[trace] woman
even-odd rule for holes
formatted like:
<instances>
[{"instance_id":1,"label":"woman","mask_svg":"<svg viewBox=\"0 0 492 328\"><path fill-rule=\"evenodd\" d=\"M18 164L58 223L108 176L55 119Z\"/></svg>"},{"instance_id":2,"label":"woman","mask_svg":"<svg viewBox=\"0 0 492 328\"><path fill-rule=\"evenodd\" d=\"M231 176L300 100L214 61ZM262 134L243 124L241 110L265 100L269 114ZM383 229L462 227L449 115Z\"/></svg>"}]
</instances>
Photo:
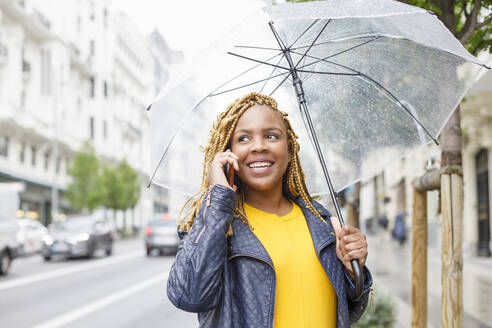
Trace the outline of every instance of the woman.
<instances>
[{"instance_id":1,"label":"woman","mask_svg":"<svg viewBox=\"0 0 492 328\"><path fill-rule=\"evenodd\" d=\"M181 242L169 276L167 294L172 303L183 310L198 313L200 327L347 327L361 316L366 306L372 278L364 264L367 256L367 246L364 235L356 228L348 226L341 228L336 218L328 219L328 211L311 198L307 190L299 158L299 146L286 114L278 110L275 99L255 93L251 93L235 101L217 119L210 133L208 144L204 150L205 156L201 189L189 207L189 212L179 227ZM362 294L356 299L352 277L351 259L358 259L365 276L365 285ZM232 165L235 175L234 183L230 185L226 177L225 168Z\"/></svg>"}]
</instances>

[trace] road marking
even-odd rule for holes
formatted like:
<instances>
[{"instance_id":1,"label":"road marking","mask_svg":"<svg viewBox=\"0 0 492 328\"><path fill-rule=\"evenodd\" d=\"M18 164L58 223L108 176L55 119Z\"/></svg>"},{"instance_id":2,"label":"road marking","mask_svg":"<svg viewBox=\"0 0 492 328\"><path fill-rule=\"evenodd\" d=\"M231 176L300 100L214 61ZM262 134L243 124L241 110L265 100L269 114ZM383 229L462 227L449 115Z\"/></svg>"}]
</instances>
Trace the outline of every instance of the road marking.
<instances>
[{"instance_id":1,"label":"road marking","mask_svg":"<svg viewBox=\"0 0 492 328\"><path fill-rule=\"evenodd\" d=\"M124 255L116 256L95 261L95 262L88 263L78 266L73 266L43 273L31 276L20 278L15 279L0 283L0 290L3 290L23 286L29 284L54 278L75 273L77 273L90 270L104 266L118 263L130 260L134 258L144 256L144 253L141 251L135 251Z\"/></svg>"},{"instance_id":2,"label":"road marking","mask_svg":"<svg viewBox=\"0 0 492 328\"><path fill-rule=\"evenodd\" d=\"M142 290L150 287L155 284L160 283L164 284L168 276L168 272L166 272L152 277L134 285L121 290L95 302L78 308L33 327L34 328L55 328L65 326L70 323L110 305L120 300L131 296Z\"/></svg>"}]
</instances>

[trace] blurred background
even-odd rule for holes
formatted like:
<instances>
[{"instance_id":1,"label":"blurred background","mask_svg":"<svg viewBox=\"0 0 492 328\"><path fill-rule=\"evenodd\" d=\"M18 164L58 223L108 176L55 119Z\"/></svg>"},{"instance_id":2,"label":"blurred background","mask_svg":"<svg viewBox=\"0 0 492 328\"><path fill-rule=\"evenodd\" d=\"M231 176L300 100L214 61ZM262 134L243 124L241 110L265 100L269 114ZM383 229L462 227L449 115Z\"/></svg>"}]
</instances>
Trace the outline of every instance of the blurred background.
<instances>
[{"instance_id":1,"label":"blurred background","mask_svg":"<svg viewBox=\"0 0 492 328\"><path fill-rule=\"evenodd\" d=\"M166 299L165 283L177 245L175 219L183 198L169 195L168 190L147 186L151 175L149 118L146 109L177 67L253 12L273 1L225 1L35 0L0 0L0 186L1 210L0 217L0 327L197 327L195 315L176 310ZM394 327L410 327L411 297L411 225L413 197L412 181L430 169L440 167L440 149L434 144L418 148L409 156L387 167L378 174L345 189L341 194L342 209L351 224L359 226L368 237L370 254L368 262L380 291L390 298ZM490 327L492 320L491 198L492 140L492 72L487 72L470 91L461 107L464 202L463 209L464 311L465 327ZM438 190L427 192L428 234L429 326L440 326L440 265L441 223L440 194ZM477 55L491 67L492 58L487 50ZM327 196L322 202L330 206Z\"/></svg>"}]
</instances>

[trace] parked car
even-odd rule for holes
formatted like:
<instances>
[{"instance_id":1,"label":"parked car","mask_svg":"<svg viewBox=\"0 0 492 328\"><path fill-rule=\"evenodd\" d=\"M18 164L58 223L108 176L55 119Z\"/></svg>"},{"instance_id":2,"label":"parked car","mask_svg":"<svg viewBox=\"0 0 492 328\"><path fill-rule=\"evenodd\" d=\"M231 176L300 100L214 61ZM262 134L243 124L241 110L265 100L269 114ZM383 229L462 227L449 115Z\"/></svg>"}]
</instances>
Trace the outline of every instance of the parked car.
<instances>
[{"instance_id":1,"label":"parked car","mask_svg":"<svg viewBox=\"0 0 492 328\"><path fill-rule=\"evenodd\" d=\"M109 225L101 219L91 216L70 216L64 221L60 221L56 222L50 226L49 233L43 237L43 245L42 252L44 259L48 261L55 255L59 255L70 258L77 257L93 257L96 251L103 250L108 256L112 254L112 248L113 240Z\"/></svg>"},{"instance_id":2,"label":"parked car","mask_svg":"<svg viewBox=\"0 0 492 328\"><path fill-rule=\"evenodd\" d=\"M48 229L38 221L33 219L22 218L17 220L17 241L19 249L19 255L25 255L30 254L37 253L41 252L43 244L43 236L48 234Z\"/></svg>"},{"instance_id":3,"label":"parked car","mask_svg":"<svg viewBox=\"0 0 492 328\"><path fill-rule=\"evenodd\" d=\"M147 256L150 256L155 249L161 254L169 252L176 253L179 241L177 231L176 221L171 219L170 215L165 213L155 214L153 219L149 221L144 231L145 233L145 245Z\"/></svg>"},{"instance_id":4,"label":"parked car","mask_svg":"<svg viewBox=\"0 0 492 328\"><path fill-rule=\"evenodd\" d=\"M4 275L7 274L13 260L18 255L18 246L16 238L17 227L16 226L16 214L19 207L19 193L24 189L24 185L20 183L0 183L0 275Z\"/></svg>"}]
</instances>

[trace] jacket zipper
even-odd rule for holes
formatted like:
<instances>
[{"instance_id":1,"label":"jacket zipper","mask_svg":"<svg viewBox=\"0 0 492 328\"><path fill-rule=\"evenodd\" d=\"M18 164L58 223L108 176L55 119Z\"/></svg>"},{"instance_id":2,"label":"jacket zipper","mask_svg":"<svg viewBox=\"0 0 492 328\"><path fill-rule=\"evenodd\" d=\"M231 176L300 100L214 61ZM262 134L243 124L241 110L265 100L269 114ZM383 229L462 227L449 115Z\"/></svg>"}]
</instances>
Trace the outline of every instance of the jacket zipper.
<instances>
[{"instance_id":1,"label":"jacket zipper","mask_svg":"<svg viewBox=\"0 0 492 328\"><path fill-rule=\"evenodd\" d=\"M256 259L265 263L271 267L274 271L274 269L273 265L263 259L262 258L247 254L237 254L230 256L228 259L230 260L234 258L243 256L244 257L250 257Z\"/></svg>"},{"instance_id":2,"label":"jacket zipper","mask_svg":"<svg viewBox=\"0 0 492 328\"><path fill-rule=\"evenodd\" d=\"M273 304L271 316L272 318L271 323L271 327L273 327L274 323L275 303L275 297L276 281L275 270L272 264L271 264L263 259L252 255L242 254L236 254L234 255L233 255L228 258L229 260L234 259L234 258L243 256L244 257L250 257L256 259L265 263L269 266L271 267L274 272L274 293L272 293L272 297L273 299L272 304Z\"/></svg>"},{"instance_id":3,"label":"jacket zipper","mask_svg":"<svg viewBox=\"0 0 492 328\"><path fill-rule=\"evenodd\" d=\"M202 217L203 219L203 226L198 235L195 241L195 244L197 244L206 227L206 216L207 210L210 205L211 191L211 187L209 187L205 206Z\"/></svg>"}]
</instances>

